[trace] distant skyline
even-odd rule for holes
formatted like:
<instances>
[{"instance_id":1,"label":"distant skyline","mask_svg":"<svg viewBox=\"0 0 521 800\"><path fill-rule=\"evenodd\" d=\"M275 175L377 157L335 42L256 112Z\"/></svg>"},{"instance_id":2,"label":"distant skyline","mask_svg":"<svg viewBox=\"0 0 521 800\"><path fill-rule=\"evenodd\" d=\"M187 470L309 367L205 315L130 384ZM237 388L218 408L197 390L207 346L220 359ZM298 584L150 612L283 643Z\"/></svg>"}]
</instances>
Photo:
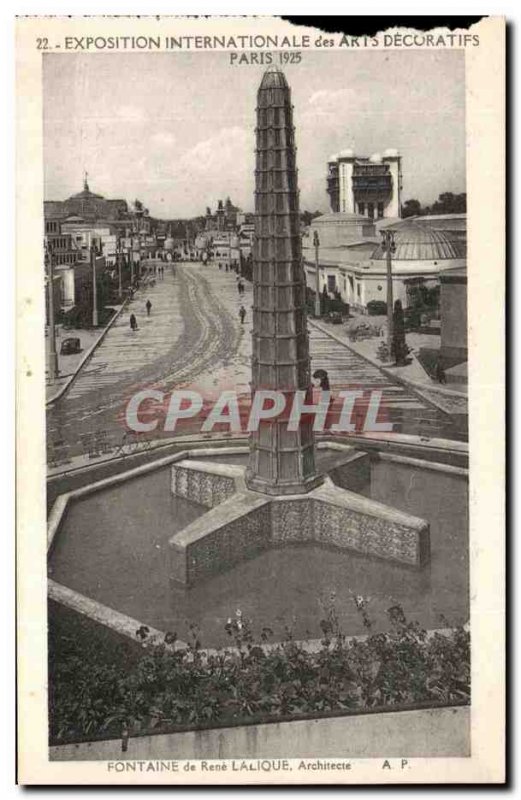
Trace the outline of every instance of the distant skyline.
<instances>
[{"instance_id":1,"label":"distant skyline","mask_svg":"<svg viewBox=\"0 0 521 800\"><path fill-rule=\"evenodd\" d=\"M228 196L247 212L253 210L255 105L257 91L265 66L230 66L228 53L197 54L137 53L133 54L45 55L43 61L44 191L46 200L63 200L82 189L84 169L88 171L91 190L108 198L140 199L155 217L169 218L200 216ZM464 52L455 50L421 51L304 52L302 63L283 68L293 93L301 210L329 210L325 179L329 157L340 150L353 147L357 155L366 156L394 147L402 154L403 183L402 202L413 197L429 205L444 191L465 192L465 91Z\"/></svg>"}]
</instances>

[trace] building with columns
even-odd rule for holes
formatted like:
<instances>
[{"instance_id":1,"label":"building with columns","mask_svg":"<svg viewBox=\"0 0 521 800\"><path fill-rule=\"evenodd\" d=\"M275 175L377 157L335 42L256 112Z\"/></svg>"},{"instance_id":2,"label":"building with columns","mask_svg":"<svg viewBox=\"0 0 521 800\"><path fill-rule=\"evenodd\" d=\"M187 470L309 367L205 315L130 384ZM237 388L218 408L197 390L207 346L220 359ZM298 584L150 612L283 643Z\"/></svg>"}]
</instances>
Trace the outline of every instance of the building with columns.
<instances>
[{"instance_id":1,"label":"building with columns","mask_svg":"<svg viewBox=\"0 0 521 800\"><path fill-rule=\"evenodd\" d=\"M457 241L453 241L443 231L414 220L405 220L388 226L394 231L396 250L392 257L393 291L394 299L400 299L404 308L408 307L414 292L420 284L429 289L440 285L440 273L445 270L466 268L466 260ZM350 305L353 310L365 311L368 303L375 300L386 301L387 273L385 255L377 238L370 238L346 242L342 245L320 244L319 253L319 280L321 292L325 288L329 294L339 293L342 300ZM307 284L312 290L315 286L315 256L312 244L312 237L308 237L303 253Z\"/></svg>"},{"instance_id":2,"label":"building with columns","mask_svg":"<svg viewBox=\"0 0 521 800\"><path fill-rule=\"evenodd\" d=\"M401 190L402 186L401 157L396 149L388 149L382 154L377 153L367 157L357 156L352 149L347 149L331 156L328 162L327 189L332 213L355 213L370 219L401 218Z\"/></svg>"}]
</instances>

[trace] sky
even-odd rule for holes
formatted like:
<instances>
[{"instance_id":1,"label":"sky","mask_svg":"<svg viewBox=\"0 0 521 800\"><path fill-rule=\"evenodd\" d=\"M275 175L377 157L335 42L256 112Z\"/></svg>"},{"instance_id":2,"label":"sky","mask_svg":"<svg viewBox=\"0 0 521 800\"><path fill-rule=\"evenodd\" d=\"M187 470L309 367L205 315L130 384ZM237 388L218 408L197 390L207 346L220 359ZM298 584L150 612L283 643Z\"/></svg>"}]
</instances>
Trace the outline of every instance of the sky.
<instances>
[{"instance_id":1,"label":"sky","mask_svg":"<svg viewBox=\"0 0 521 800\"><path fill-rule=\"evenodd\" d=\"M43 75L44 188L46 200L63 200L82 189L84 169L88 171L90 189L107 198L141 199L152 215L162 218L186 218L205 213L206 205L214 209L218 199L228 197L247 212L253 210L256 92L265 67L254 65L230 65L229 53L45 54ZM458 50L377 51L303 52L302 64L284 66L294 107L301 210L329 210L325 179L329 155L350 147L361 157L396 147L402 156L403 185L402 202L413 197L428 205L443 191L465 192L465 88L464 53Z\"/></svg>"}]
</instances>

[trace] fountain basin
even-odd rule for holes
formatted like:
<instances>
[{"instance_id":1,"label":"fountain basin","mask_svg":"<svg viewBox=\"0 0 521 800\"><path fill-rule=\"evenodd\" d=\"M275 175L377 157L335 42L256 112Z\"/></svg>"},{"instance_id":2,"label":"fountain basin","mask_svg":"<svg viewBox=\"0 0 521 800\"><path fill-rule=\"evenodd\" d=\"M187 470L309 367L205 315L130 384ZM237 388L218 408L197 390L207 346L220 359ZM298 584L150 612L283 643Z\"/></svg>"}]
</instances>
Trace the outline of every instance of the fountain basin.
<instances>
[{"instance_id":1,"label":"fountain basin","mask_svg":"<svg viewBox=\"0 0 521 800\"><path fill-rule=\"evenodd\" d=\"M467 622L469 611L468 588L468 490L466 470L460 468L372 452L370 459L361 459L356 492L428 521L430 528L431 551L429 564L420 569L312 542L269 548L192 588L171 583L170 539L207 511L204 506L171 494L172 461L185 459L185 453L77 490L53 522L53 535L49 558L49 575L57 582L155 628L177 632L182 640L188 637L188 622L198 625L203 645L217 647L230 643L223 626L238 607L259 626L270 625L276 638L283 637L288 624L297 638L320 637L319 623L326 600L334 594L339 619L346 635L365 632L353 599L357 594L370 599L369 607L375 630L383 630L389 625L385 609L400 603L407 615L428 628L439 627L445 617L452 625ZM195 453L197 458L242 467L247 461L247 448L238 448L232 453ZM318 450L318 463L326 466L334 483L343 481L334 450Z\"/></svg>"}]
</instances>

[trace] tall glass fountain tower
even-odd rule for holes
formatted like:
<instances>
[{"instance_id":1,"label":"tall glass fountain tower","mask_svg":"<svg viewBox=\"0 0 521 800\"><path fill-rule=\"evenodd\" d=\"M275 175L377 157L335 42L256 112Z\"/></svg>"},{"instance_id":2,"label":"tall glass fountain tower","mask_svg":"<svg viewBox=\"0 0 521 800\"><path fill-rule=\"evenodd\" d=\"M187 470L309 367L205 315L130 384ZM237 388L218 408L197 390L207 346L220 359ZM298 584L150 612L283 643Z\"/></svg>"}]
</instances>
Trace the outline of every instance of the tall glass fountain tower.
<instances>
[{"instance_id":1,"label":"tall glass fountain tower","mask_svg":"<svg viewBox=\"0 0 521 800\"><path fill-rule=\"evenodd\" d=\"M284 75L279 69L272 67L265 72L258 91L257 106L255 192L255 236L253 250L252 394L260 390L276 390L286 393L286 408L290 409L296 391L306 391L307 401L311 400L310 358L306 314L306 284L302 261L295 143L290 89ZM250 458L245 480L250 489L274 495L304 494L318 485L322 479L317 472L315 462L313 418L304 419L295 432L288 431L287 418L283 415L274 420L261 420L258 430L250 434Z\"/></svg>"}]
</instances>

